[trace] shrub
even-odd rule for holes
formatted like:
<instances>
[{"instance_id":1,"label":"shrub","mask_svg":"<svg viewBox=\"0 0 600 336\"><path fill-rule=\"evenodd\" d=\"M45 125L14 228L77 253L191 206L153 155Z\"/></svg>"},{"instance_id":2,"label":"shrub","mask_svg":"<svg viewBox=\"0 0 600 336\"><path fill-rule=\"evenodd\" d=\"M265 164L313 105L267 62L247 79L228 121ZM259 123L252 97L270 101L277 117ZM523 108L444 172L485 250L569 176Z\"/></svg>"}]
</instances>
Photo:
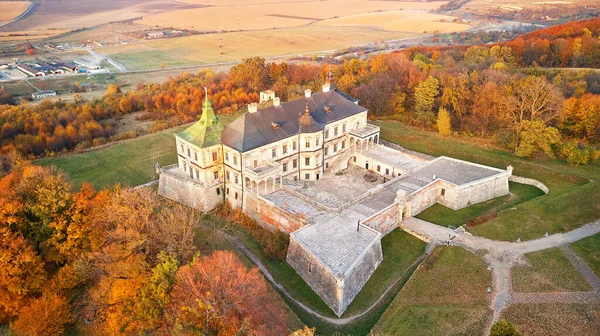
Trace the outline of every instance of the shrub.
<instances>
[{"instance_id":1,"label":"shrub","mask_svg":"<svg viewBox=\"0 0 600 336\"><path fill-rule=\"evenodd\" d=\"M520 336L522 335L516 326L512 323L508 322L505 320L501 320L493 324L492 327L490 331L490 336Z\"/></svg>"}]
</instances>

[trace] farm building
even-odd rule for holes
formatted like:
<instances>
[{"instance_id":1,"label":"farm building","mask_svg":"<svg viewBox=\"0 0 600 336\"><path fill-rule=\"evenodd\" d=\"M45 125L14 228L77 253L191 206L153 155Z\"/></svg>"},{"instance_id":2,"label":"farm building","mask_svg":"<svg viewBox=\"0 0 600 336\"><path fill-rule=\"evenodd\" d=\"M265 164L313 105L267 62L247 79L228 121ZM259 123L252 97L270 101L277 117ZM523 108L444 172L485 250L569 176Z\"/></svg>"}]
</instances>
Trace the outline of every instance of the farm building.
<instances>
[{"instance_id":1,"label":"farm building","mask_svg":"<svg viewBox=\"0 0 600 336\"><path fill-rule=\"evenodd\" d=\"M42 99L51 97L56 96L56 92L52 90L41 90L43 91L39 91L32 94L32 97L35 99Z\"/></svg>"},{"instance_id":2,"label":"farm building","mask_svg":"<svg viewBox=\"0 0 600 336\"><path fill-rule=\"evenodd\" d=\"M38 70L28 65L24 64L19 64L16 68L27 75L34 77L39 77L44 76L47 74L45 72Z\"/></svg>"}]
</instances>

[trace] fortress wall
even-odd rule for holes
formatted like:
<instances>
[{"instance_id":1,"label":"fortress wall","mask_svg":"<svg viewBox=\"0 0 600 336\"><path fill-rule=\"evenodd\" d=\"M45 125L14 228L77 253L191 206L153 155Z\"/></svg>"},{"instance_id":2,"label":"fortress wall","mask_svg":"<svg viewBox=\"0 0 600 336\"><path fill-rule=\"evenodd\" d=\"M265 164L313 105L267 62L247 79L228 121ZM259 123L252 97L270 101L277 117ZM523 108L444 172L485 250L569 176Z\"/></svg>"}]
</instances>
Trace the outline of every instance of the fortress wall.
<instances>
[{"instance_id":1,"label":"fortress wall","mask_svg":"<svg viewBox=\"0 0 600 336\"><path fill-rule=\"evenodd\" d=\"M439 203L455 210L461 209L471 205L487 201L491 199L509 194L508 173L500 176L494 176L468 185L455 188L446 189L446 193L444 197L440 197Z\"/></svg>"},{"instance_id":2,"label":"fortress wall","mask_svg":"<svg viewBox=\"0 0 600 336\"><path fill-rule=\"evenodd\" d=\"M302 215L289 212L279 207L273 203L254 193L250 192L244 192L244 212L259 222L264 227L272 230L277 229L289 233L297 230L307 224L309 223Z\"/></svg>"},{"instance_id":3,"label":"fortress wall","mask_svg":"<svg viewBox=\"0 0 600 336\"><path fill-rule=\"evenodd\" d=\"M384 235L392 230L397 227L399 221L400 215L400 207L398 203L395 203L390 206L384 209L380 212L361 222L361 223L370 227L378 231Z\"/></svg>"},{"instance_id":4,"label":"fortress wall","mask_svg":"<svg viewBox=\"0 0 600 336\"><path fill-rule=\"evenodd\" d=\"M161 195L172 200L202 211L208 211L214 208L222 198L216 194L216 188L206 189L200 184L191 182L166 172L160 173L158 192Z\"/></svg>"},{"instance_id":5,"label":"fortress wall","mask_svg":"<svg viewBox=\"0 0 600 336\"><path fill-rule=\"evenodd\" d=\"M415 216L422 211L429 207L433 205L438 201L439 191L436 183L432 183L427 186L419 190L411 195L410 208L409 216Z\"/></svg>"},{"instance_id":6,"label":"fortress wall","mask_svg":"<svg viewBox=\"0 0 600 336\"><path fill-rule=\"evenodd\" d=\"M536 187L541 190L546 194L548 194L549 190L549 189L546 185L541 182L534 179L527 178L513 175L512 175L507 179L510 181L523 184L531 185Z\"/></svg>"},{"instance_id":7,"label":"fortress wall","mask_svg":"<svg viewBox=\"0 0 600 336\"><path fill-rule=\"evenodd\" d=\"M331 273L330 269L321 264L319 260L314 257L314 255L295 239L292 233L290 240L286 261L296 272L327 305L337 314L340 309L342 297L342 289L338 286L338 282L335 276Z\"/></svg>"},{"instance_id":8,"label":"fortress wall","mask_svg":"<svg viewBox=\"0 0 600 336\"><path fill-rule=\"evenodd\" d=\"M381 243L381 239L377 239L363 254L356 264L346 272L343 290L343 295L339 309L338 316L341 316L346 309L354 299L380 264L383 258Z\"/></svg>"}]
</instances>

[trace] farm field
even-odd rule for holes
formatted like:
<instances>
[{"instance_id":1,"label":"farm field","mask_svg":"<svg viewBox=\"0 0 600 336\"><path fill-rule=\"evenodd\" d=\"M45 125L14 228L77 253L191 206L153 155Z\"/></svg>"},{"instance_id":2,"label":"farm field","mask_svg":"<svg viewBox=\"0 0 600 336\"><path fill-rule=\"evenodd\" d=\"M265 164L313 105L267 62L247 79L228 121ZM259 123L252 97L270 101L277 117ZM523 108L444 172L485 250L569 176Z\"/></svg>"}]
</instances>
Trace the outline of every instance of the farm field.
<instances>
[{"instance_id":1,"label":"farm field","mask_svg":"<svg viewBox=\"0 0 600 336\"><path fill-rule=\"evenodd\" d=\"M30 7L31 3L26 1L0 1L0 24L11 20L17 17L26 11Z\"/></svg>"},{"instance_id":2,"label":"farm field","mask_svg":"<svg viewBox=\"0 0 600 336\"><path fill-rule=\"evenodd\" d=\"M568 292L591 291L592 289L580 273L575 268L559 248L554 248L526 254L526 256L530 264L526 266L517 266L512 269L513 280L513 290L517 292Z\"/></svg>"},{"instance_id":3,"label":"farm field","mask_svg":"<svg viewBox=\"0 0 600 336\"><path fill-rule=\"evenodd\" d=\"M597 1L593 0L580 0L558 1L540 1L518 0L507 1L503 0L475 0L468 2L460 8L460 12L467 12L480 14L484 15L488 14L493 10L500 10L504 12L517 12L525 10L536 10L556 8L561 9L561 8L574 7L589 5L598 5Z\"/></svg>"},{"instance_id":4,"label":"farm field","mask_svg":"<svg viewBox=\"0 0 600 336\"><path fill-rule=\"evenodd\" d=\"M461 31L469 29L469 25L462 23L456 23L452 22L455 17L430 13L422 10L411 9L409 10L398 10L364 14L350 16L317 22L317 25L342 27L357 26L375 27L389 31L400 31L417 33L432 32L437 31L441 33L445 33Z\"/></svg>"},{"instance_id":5,"label":"farm field","mask_svg":"<svg viewBox=\"0 0 600 336\"><path fill-rule=\"evenodd\" d=\"M239 61L244 58L256 56L267 57L291 55L331 50L341 49L355 45L375 42L395 38L405 38L419 36L413 33L391 32L369 27L348 27L342 30L337 27L309 26L308 27L240 32L198 35L171 39L157 40L135 44L101 48L95 49L99 53L108 56L120 62L131 70L152 69L158 69L163 65L167 67Z\"/></svg>"},{"instance_id":6,"label":"farm field","mask_svg":"<svg viewBox=\"0 0 600 336\"><path fill-rule=\"evenodd\" d=\"M352 0L331 0L325 1L270 3L269 6L252 4L232 7L224 5L212 7L180 10L145 16L144 18L135 22L149 26L173 27L183 29L192 29L200 31L209 31L213 32L266 29L303 26L316 21L337 18L351 18L356 15L384 11L409 9L414 10L432 10L437 8L445 2L407 2ZM222 19L227 16L227 20Z\"/></svg>"},{"instance_id":7,"label":"farm field","mask_svg":"<svg viewBox=\"0 0 600 336\"><path fill-rule=\"evenodd\" d=\"M50 28L63 29L76 29L93 26L115 21L130 19L157 12L185 8L191 8L197 6L169 0L117 0L105 1L83 0L46 0L48 1L37 2L29 14L24 18L0 28L0 31L26 31Z\"/></svg>"},{"instance_id":8,"label":"farm field","mask_svg":"<svg viewBox=\"0 0 600 336\"><path fill-rule=\"evenodd\" d=\"M600 162L581 166L570 165L563 161L548 158L530 159L517 158L512 152L492 147L485 141L479 141L471 137L457 138L447 138L432 132L426 132L405 126L399 122L385 121L387 122L376 121L375 124L381 127L381 135L383 139L397 143L408 149L432 155L443 155L504 169L509 165L513 166L515 175L536 179L549 187L549 193L517 205L515 210L507 210L499 212L496 218L484 224L467 229L473 234L496 240L513 241L518 238L525 240L540 238L546 233L566 232L600 218L600 196L597 178L600 174Z\"/></svg>"},{"instance_id":9,"label":"farm field","mask_svg":"<svg viewBox=\"0 0 600 336\"><path fill-rule=\"evenodd\" d=\"M438 246L417 270L374 327L373 332L389 335L481 335L491 314L489 307L490 296L486 292L486 288L492 284L491 272L487 271L485 261L476 255L459 247Z\"/></svg>"},{"instance_id":10,"label":"farm field","mask_svg":"<svg viewBox=\"0 0 600 336\"><path fill-rule=\"evenodd\" d=\"M516 324L520 331L524 335L535 335L554 336L575 335L600 336L600 319L597 317L600 312L600 304L594 304L573 303L565 304L545 304L516 304L512 305L503 312L501 318Z\"/></svg>"}]
</instances>

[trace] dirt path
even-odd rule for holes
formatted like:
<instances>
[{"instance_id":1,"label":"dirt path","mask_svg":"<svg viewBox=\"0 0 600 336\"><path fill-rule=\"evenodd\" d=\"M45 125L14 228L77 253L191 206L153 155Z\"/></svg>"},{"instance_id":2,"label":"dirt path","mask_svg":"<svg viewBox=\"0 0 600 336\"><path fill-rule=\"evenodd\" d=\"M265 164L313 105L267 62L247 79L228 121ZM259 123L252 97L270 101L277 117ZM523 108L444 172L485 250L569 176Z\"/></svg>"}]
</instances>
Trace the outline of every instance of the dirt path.
<instances>
[{"instance_id":1,"label":"dirt path","mask_svg":"<svg viewBox=\"0 0 600 336\"><path fill-rule=\"evenodd\" d=\"M500 317L503 310L513 303L570 302L584 302L600 300L600 280L586 264L572 250L568 244L600 232L600 220L585 225L579 228L566 233L560 233L534 240L520 243L494 241L486 238L476 237L463 231L451 229L415 218L409 218L403 220L400 226L405 230L424 240L435 239L468 249L472 251L486 250L487 254L483 256L492 268L493 290L491 305L493 316L488 325L487 332L493 323ZM596 292L548 293L514 293L512 289L512 276L511 271L512 267L525 263L525 254L556 247L560 247L579 272L583 275Z\"/></svg>"}]
</instances>

